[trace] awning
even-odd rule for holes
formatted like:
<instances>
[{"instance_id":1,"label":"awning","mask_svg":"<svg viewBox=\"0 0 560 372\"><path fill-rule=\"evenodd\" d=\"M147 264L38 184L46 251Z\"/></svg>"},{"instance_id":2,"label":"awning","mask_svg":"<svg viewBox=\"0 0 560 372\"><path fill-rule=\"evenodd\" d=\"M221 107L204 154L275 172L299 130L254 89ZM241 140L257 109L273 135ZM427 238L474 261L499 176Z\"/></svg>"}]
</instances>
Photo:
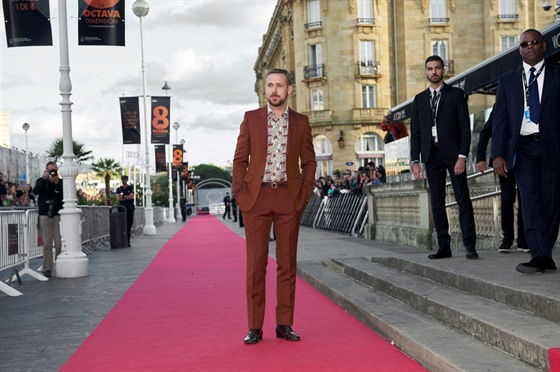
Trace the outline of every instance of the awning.
<instances>
[{"instance_id":1,"label":"awning","mask_svg":"<svg viewBox=\"0 0 560 372\"><path fill-rule=\"evenodd\" d=\"M519 66L521 59L519 52L519 48L517 45L480 63L446 81L449 85L461 88L469 95L477 93L495 95L499 77L505 73ZM547 44L547 48L545 52L545 58L548 62L560 64L560 20L542 30L541 32ZM398 105L391 109L393 122L410 118L413 99L409 100Z\"/></svg>"}]
</instances>

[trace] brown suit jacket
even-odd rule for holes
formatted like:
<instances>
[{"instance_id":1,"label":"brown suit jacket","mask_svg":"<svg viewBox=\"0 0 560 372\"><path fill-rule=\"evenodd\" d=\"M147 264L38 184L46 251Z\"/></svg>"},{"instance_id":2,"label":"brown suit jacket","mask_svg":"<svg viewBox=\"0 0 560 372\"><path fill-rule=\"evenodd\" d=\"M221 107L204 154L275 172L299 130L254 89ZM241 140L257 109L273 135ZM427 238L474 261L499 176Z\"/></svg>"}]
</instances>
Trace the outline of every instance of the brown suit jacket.
<instances>
[{"instance_id":1,"label":"brown suit jacket","mask_svg":"<svg viewBox=\"0 0 560 372\"><path fill-rule=\"evenodd\" d=\"M233 161L233 191L241 211L245 212L250 210L256 202L263 181L267 152L267 106L255 110L246 112L241 126ZM313 191L315 180L316 163L310 127L308 117L289 109L289 117L286 159L286 167L288 188L297 211L302 212Z\"/></svg>"}]
</instances>

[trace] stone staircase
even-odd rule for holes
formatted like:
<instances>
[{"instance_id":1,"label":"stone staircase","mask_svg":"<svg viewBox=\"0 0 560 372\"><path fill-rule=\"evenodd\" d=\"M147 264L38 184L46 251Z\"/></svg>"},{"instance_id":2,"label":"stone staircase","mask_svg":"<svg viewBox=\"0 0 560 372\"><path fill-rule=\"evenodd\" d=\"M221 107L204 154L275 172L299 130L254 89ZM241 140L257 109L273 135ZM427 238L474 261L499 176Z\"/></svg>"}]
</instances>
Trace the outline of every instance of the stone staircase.
<instances>
[{"instance_id":1,"label":"stone staircase","mask_svg":"<svg viewBox=\"0 0 560 372\"><path fill-rule=\"evenodd\" d=\"M527 276L515 273L510 262L522 262L520 254L504 263L504 254L500 257L493 251L493 257L476 260L480 265L474 264L463 257L443 260L426 260L426 252L404 255L385 253L372 257L342 257L297 262L299 275L361 321L432 371L549 371L548 349L560 347L560 283L557 273ZM506 269L492 271L498 265L508 265ZM539 292L533 289L543 287Z\"/></svg>"}]
</instances>

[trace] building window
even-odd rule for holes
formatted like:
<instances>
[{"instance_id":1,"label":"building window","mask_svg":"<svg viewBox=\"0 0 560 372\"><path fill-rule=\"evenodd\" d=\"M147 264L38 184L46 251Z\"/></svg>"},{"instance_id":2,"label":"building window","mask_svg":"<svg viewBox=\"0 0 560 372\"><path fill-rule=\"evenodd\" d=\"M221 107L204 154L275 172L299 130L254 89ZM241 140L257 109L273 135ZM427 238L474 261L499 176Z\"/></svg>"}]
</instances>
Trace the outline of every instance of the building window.
<instances>
[{"instance_id":1,"label":"building window","mask_svg":"<svg viewBox=\"0 0 560 372\"><path fill-rule=\"evenodd\" d=\"M324 110L323 96L323 92L322 89L318 88L314 88L310 89L310 103L311 111L319 111Z\"/></svg>"},{"instance_id":2,"label":"building window","mask_svg":"<svg viewBox=\"0 0 560 372\"><path fill-rule=\"evenodd\" d=\"M309 65L304 67L304 78L307 79L319 78L324 76L323 66L322 59L322 49L321 44L313 44L309 46Z\"/></svg>"},{"instance_id":3,"label":"building window","mask_svg":"<svg viewBox=\"0 0 560 372\"><path fill-rule=\"evenodd\" d=\"M502 20L513 20L519 17L518 16L516 9L517 5L517 1L515 0L500 0L499 7L499 13L498 18Z\"/></svg>"},{"instance_id":4,"label":"building window","mask_svg":"<svg viewBox=\"0 0 560 372\"><path fill-rule=\"evenodd\" d=\"M447 24L449 20L447 17L446 0L430 0L430 24Z\"/></svg>"},{"instance_id":5,"label":"building window","mask_svg":"<svg viewBox=\"0 0 560 372\"><path fill-rule=\"evenodd\" d=\"M516 36L502 36L501 39L501 51L503 51L507 50L515 45L516 45Z\"/></svg>"},{"instance_id":6,"label":"building window","mask_svg":"<svg viewBox=\"0 0 560 372\"><path fill-rule=\"evenodd\" d=\"M356 153L356 163L366 165L369 161L373 161L378 166L384 164L384 145L381 137L373 133L366 133L361 136L355 147Z\"/></svg>"},{"instance_id":7,"label":"building window","mask_svg":"<svg viewBox=\"0 0 560 372\"><path fill-rule=\"evenodd\" d=\"M317 135L313 140L314 147L316 158L317 163L316 178L323 177L332 174L333 170L333 164L332 160L333 152L332 146L330 142L325 135Z\"/></svg>"},{"instance_id":8,"label":"building window","mask_svg":"<svg viewBox=\"0 0 560 372\"><path fill-rule=\"evenodd\" d=\"M373 1L371 0L358 0L358 23L361 24L372 24L376 21L375 20L373 16Z\"/></svg>"},{"instance_id":9,"label":"building window","mask_svg":"<svg viewBox=\"0 0 560 372\"><path fill-rule=\"evenodd\" d=\"M374 41L360 41L360 75L375 75L377 72L377 64L375 60L375 46Z\"/></svg>"},{"instance_id":10,"label":"building window","mask_svg":"<svg viewBox=\"0 0 560 372\"><path fill-rule=\"evenodd\" d=\"M435 40L437 41L432 41L432 54L438 56L442 58L444 62L444 65L447 66L447 63L449 59L448 56L448 44L447 40Z\"/></svg>"},{"instance_id":11,"label":"building window","mask_svg":"<svg viewBox=\"0 0 560 372\"><path fill-rule=\"evenodd\" d=\"M363 85L362 88L362 108L373 108L377 107L376 96L376 87L371 85Z\"/></svg>"},{"instance_id":12,"label":"building window","mask_svg":"<svg viewBox=\"0 0 560 372\"><path fill-rule=\"evenodd\" d=\"M321 27L320 8L320 0L308 0L307 6L308 18L308 23L304 25L306 29L310 29L314 28Z\"/></svg>"}]
</instances>

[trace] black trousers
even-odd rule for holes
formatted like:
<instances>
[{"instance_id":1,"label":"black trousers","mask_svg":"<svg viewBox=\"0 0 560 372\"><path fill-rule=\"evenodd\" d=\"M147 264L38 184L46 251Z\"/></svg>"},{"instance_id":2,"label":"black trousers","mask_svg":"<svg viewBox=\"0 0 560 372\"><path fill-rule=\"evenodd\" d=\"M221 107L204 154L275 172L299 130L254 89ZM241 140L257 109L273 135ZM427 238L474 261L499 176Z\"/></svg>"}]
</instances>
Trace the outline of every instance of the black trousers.
<instances>
[{"instance_id":1,"label":"black trousers","mask_svg":"<svg viewBox=\"0 0 560 372\"><path fill-rule=\"evenodd\" d=\"M451 240L449 233L449 224L447 216L445 204L446 188L446 180L447 174L449 174L452 184L456 201L459 207L459 217L463 240L463 245L471 247L475 247L476 243L476 234L473 210L468 187L466 172L458 176L454 174L454 167L457 159L447 161L443 159L439 150L435 148L431 150L430 159L426 165L426 173L430 191L432 211L438 240L439 249L449 249Z\"/></svg>"},{"instance_id":2,"label":"black trousers","mask_svg":"<svg viewBox=\"0 0 560 372\"><path fill-rule=\"evenodd\" d=\"M127 233L128 245L130 245L131 229L133 223L135 207L133 205L132 207L128 207L126 208L127 212Z\"/></svg>"},{"instance_id":3,"label":"black trousers","mask_svg":"<svg viewBox=\"0 0 560 372\"><path fill-rule=\"evenodd\" d=\"M514 172L509 172L507 177L499 177L501 192L501 224L503 235L503 239L502 243L508 246L512 246L515 236L514 227L515 213L514 206L517 196L518 200L517 227L517 246L521 248L527 248L528 246L525 237L523 219L522 215L521 196L517 189L517 183Z\"/></svg>"},{"instance_id":4,"label":"black trousers","mask_svg":"<svg viewBox=\"0 0 560 372\"><path fill-rule=\"evenodd\" d=\"M560 222L560 173L557 168L550 168L543 165L543 158L548 155L543 153L540 141L536 141L520 136L516 150L516 162L514 166L514 171L520 191L526 241L533 257L537 259L551 257L553 247L557 239Z\"/></svg>"},{"instance_id":5,"label":"black trousers","mask_svg":"<svg viewBox=\"0 0 560 372\"><path fill-rule=\"evenodd\" d=\"M228 219L231 219L231 208L230 206L226 206L225 208L225 212L224 212L223 216L224 220L227 214Z\"/></svg>"}]
</instances>

